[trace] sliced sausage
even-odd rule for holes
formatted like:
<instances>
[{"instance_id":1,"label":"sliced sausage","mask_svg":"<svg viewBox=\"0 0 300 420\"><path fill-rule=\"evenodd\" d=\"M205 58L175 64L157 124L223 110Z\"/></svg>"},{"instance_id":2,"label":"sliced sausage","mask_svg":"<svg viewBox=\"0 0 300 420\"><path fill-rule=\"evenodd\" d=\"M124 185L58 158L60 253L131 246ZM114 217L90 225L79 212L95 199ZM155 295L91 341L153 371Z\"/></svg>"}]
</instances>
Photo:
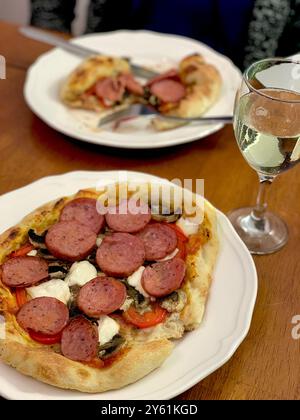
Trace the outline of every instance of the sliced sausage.
<instances>
[{"instance_id":1,"label":"sliced sausage","mask_svg":"<svg viewBox=\"0 0 300 420\"><path fill-rule=\"evenodd\" d=\"M138 96L142 96L144 93L144 89L142 85L129 73L125 73L121 75L120 74L119 79L120 81L130 93L131 93Z\"/></svg>"},{"instance_id":2,"label":"sliced sausage","mask_svg":"<svg viewBox=\"0 0 300 420\"><path fill-rule=\"evenodd\" d=\"M150 90L153 95L163 102L172 102L174 103L179 101L186 96L186 91L185 87L182 83L169 79L165 79L167 80L162 80L155 83L151 85Z\"/></svg>"},{"instance_id":3,"label":"sliced sausage","mask_svg":"<svg viewBox=\"0 0 300 420\"><path fill-rule=\"evenodd\" d=\"M180 287L185 275L185 264L183 260L179 258L175 258L165 262L156 263L150 266L146 267L143 273L141 282L144 289L149 295L156 297L162 297L168 295Z\"/></svg>"},{"instance_id":4,"label":"sliced sausage","mask_svg":"<svg viewBox=\"0 0 300 420\"><path fill-rule=\"evenodd\" d=\"M21 256L10 259L2 265L2 281L6 286L13 287L28 287L33 285L47 278L48 276L48 264L44 259L37 257Z\"/></svg>"},{"instance_id":5,"label":"sliced sausage","mask_svg":"<svg viewBox=\"0 0 300 420\"><path fill-rule=\"evenodd\" d=\"M79 293L77 302L79 309L87 315L95 318L105 314L109 314L119 309L125 301L127 295L126 288L121 282L115 279L107 277L97 277L86 284L82 287Z\"/></svg>"},{"instance_id":6,"label":"sliced sausage","mask_svg":"<svg viewBox=\"0 0 300 420\"><path fill-rule=\"evenodd\" d=\"M146 254L146 261L153 261L158 260L164 258L175 250L177 245L177 236L174 230L169 227L168 225L160 223L154 223L148 225L140 232L136 235L143 241L144 245Z\"/></svg>"},{"instance_id":7,"label":"sliced sausage","mask_svg":"<svg viewBox=\"0 0 300 420\"><path fill-rule=\"evenodd\" d=\"M119 80L115 78L109 77L110 78L105 78L96 83L95 90L95 92L97 96L101 99L107 100L113 102L121 101L125 91L125 87L124 86Z\"/></svg>"},{"instance_id":8,"label":"sliced sausage","mask_svg":"<svg viewBox=\"0 0 300 420\"><path fill-rule=\"evenodd\" d=\"M45 240L46 245L50 253L57 258L72 262L81 260L87 257L92 251L96 244L97 235L87 226L74 221L68 222L60 222L52 226L47 233Z\"/></svg>"},{"instance_id":9,"label":"sliced sausage","mask_svg":"<svg viewBox=\"0 0 300 420\"><path fill-rule=\"evenodd\" d=\"M52 336L60 333L67 324L69 320L69 310L65 304L55 298L49 297L39 297L29 301L22 306L17 315L17 321L22 328L28 331L32 330L34 332Z\"/></svg>"},{"instance_id":10,"label":"sliced sausage","mask_svg":"<svg viewBox=\"0 0 300 420\"><path fill-rule=\"evenodd\" d=\"M104 226L105 222L104 216L97 212L97 200L90 198L79 198L74 200L73 200L66 205L61 212L60 221L75 221L79 223L83 224L89 227L93 231L98 234Z\"/></svg>"},{"instance_id":11,"label":"sliced sausage","mask_svg":"<svg viewBox=\"0 0 300 420\"><path fill-rule=\"evenodd\" d=\"M143 243L141 239L135 236L125 233L116 233L105 237L97 251L96 258L97 263L103 272L108 275L121 278L129 276L139 268L144 263L145 257L145 251Z\"/></svg>"},{"instance_id":12,"label":"sliced sausage","mask_svg":"<svg viewBox=\"0 0 300 420\"><path fill-rule=\"evenodd\" d=\"M176 81L180 81L180 78L177 70L175 69L171 69L159 75L158 75L151 79L147 82L147 86L151 86L153 84L162 80L171 79Z\"/></svg>"},{"instance_id":13,"label":"sliced sausage","mask_svg":"<svg viewBox=\"0 0 300 420\"><path fill-rule=\"evenodd\" d=\"M95 325L94 325L88 320L82 316L79 316L72 319L65 329L63 330L61 344L61 350L63 355L71 360L83 362L88 362L92 360L97 356L98 342L99 338L98 335L98 331Z\"/></svg>"},{"instance_id":14,"label":"sliced sausage","mask_svg":"<svg viewBox=\"0 0 300 420\"><path fill-rule=\"evenodd\" d=\"M119 206L115 207L110 207L105 217L108 225L111 229L118 232L135 233L141 230L148 224L151 219L151 213L150 209L147 204L141 203L137 203L137 209L131 208L131 203L134 208L134 202L130 202L123 200Z\"/></svg>"}]
</instances>

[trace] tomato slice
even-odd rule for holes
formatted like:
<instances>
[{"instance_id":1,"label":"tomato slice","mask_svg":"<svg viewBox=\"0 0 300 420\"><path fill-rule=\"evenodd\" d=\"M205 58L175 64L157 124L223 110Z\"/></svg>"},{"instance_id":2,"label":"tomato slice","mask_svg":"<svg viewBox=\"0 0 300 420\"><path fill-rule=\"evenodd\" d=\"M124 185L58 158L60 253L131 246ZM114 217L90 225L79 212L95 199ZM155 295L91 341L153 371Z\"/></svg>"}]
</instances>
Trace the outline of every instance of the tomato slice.
<instances>
[{"instance_id":1,"label":"tomato slice","mask_svg":"<svg viewBox=\"0 0 300 420\"><path fill-rule=\"evenodd\" d=\"M41 344L48 345L50 345L58 343L61 341L62 332L61 332L58 334L51 336L50 336L35 332L31 330L29 332L30 337L35 341Z\"/></svg>"},{"instance_id":2,"label":"tomato slice","mask_svg":"<svg viewBox=\"0 0 300 420\"><path fill-rule=\"evenodd\" d=\"M124 319L128 322L139 328L148 328L156 325L164 321L168 312L159 305L157 303L152 305L152 310L142 314L137 311L133 305L125 312L123 314Z\"/></svg>"},{"instance_id":3,"label":"tomato slice","mask_svg":"<svg viewBox=\"0 0 300 420\"><path fill-rule=\"evenodd\" d=\"M175 223L173 224L167 224L168 226L174 230L177 236L177 247L179 251L176 255L176 257L178 257L184 260L186 259L187 252L186 249L186 243L188 242L188 238L183 232L180 227L178 227Z\"/></svg>"},{"instance_id":4,"label":"tomato slice","mask_svg":"<svg viewBox=\"0 0 300 420\"><path fill-rule=\"evenodd\" d=\"M29 252L33 250L35 248L29 243L27 243L19 249L15 251L14 251L10 254L10 258L20 257L22 256L26 256Z\"/></svg>"},{"instance_id":5,"label":"tomato slice","mask_svg":"<svg viewBox=\"0 0 300 420\"><path fill-rule=\"evenodd\" d=\"M187 255L186 244L186 242L181 239L182 238L176 237L178 238L177 245L178 250L179 250L175 257L182 258L180 259L185 260Z\"/></svg>"},{"instance_id":6,"label":"tomato slice","mask_svg":"<svg viewBox=\"0 0 300 420\"><path fill-rule=\"evenodd\" d=\"M15 291L15 295L17 303L20 309L27 301L27 293L25 288L16 288Z\"/></svg>"}]
</instances>

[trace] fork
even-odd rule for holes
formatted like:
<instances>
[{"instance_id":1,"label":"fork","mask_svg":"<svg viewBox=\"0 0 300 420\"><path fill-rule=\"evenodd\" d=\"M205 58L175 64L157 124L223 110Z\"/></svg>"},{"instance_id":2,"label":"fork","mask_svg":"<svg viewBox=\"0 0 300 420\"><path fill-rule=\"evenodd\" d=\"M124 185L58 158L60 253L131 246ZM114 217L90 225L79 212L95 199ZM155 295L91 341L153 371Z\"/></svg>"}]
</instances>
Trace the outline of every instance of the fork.
<instances>
[{"instance_id":1,"label":"fork","mask_svg":"<svg viewBox=\"0 0 300 420\"><path fill-rule=\"evenodd\" d=\"M183 118L179 117L160 114L155 108L142 104L133 104L126 108L114 112L108 115L101 117L98 123L98 127L102 127L104 125L115 121L122 118L130 118L140 116L158 116L161 118L171 121L175 121L184 123L188 123L195 122L199 124L214 124L218 123L227 124L231 124L233 120L233 116L219 116L205 117L187 118Z\"/></svg>"}]
</instances>

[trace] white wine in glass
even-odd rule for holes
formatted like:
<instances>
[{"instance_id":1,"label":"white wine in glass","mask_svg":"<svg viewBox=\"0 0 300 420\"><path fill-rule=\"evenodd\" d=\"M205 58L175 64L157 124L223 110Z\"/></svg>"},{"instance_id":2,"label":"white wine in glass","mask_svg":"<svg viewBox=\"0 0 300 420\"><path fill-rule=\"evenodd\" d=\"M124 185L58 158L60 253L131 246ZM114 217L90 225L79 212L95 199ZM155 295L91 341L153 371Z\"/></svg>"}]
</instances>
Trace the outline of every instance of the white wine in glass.
<instances>
[{"instance_id":1,"label":"white wine in glass","mask_svg":"<svg viewBox=\"0 0 300 420\"><path fill-rule=\"evenodd\" d=\"M300 159L300 63L292 60L275 58L260 61L249 67L244 74L241 88L237 95L234 116L234 123L235 135L241 152L248 163L259 175L260 187L256 206L234 210L230 213L229 217L237 231L252 253L261 254L266 254L274 252L284 246L288 238L288 231L286 225L278 216L266 211L266 190L276 176L296 165Z\"/></svg>"}]
</instances>

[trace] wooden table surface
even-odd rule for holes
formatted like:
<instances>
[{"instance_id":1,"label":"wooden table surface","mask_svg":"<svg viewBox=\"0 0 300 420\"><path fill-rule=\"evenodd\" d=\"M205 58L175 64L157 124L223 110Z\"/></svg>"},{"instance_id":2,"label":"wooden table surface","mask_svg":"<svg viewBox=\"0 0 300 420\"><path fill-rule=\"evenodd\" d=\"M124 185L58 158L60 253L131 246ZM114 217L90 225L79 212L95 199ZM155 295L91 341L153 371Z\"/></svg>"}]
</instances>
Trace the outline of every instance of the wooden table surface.
<instances>
[{"instance_id":1,"label":"wooden table surface","mask_svg":"<svg viewBox=\"0 0 300 420\"><path fill-rule=\"evenodd\" d=\"M225 213L234 208L251 204L255 201L258 181L256 175L244 161L237 147L231 125L215 134L204 139L180 146L154 151L112 149L88 144L73 140L51 129L36 117L25 104L22 91L27 69L39 55L49 49L46 45L25 39L19 34L16 26L2 22L0 26L0 54L5 56L7 61L7 80L0 80L1 113L0 120L0 194L19 188L41 177L77 170L109 170L124 169L148 172L166 178L205 178L205 195L214 205ZM273 255L254 258L259 278L258 298L249 335L229 362L203 381L181 395L179 399L298 399L300 395L300 341L293 340L291 335L293 315L300 314L300 253L299 248L300 226L300 165L277 179L272 187L269 202L270 207L287 221L290 231L290 237L287 247Z\"/></svg>"}]
</instances>

